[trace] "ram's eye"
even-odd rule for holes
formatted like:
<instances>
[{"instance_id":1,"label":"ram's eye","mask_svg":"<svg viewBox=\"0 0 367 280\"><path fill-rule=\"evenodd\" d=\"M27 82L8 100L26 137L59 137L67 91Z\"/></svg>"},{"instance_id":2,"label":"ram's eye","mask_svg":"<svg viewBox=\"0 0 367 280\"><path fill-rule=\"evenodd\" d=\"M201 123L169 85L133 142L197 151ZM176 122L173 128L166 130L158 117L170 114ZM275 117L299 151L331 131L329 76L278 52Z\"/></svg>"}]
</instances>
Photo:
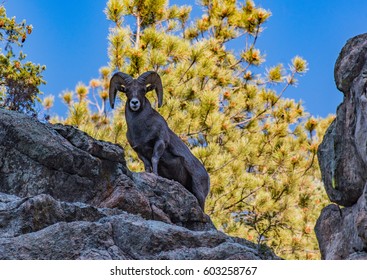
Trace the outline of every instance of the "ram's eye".
<instances>
[{"instance_id":1,"label":"ram's eye","mask_svg":"<svg viewBox=\"0 0 367 280\"><path fill-rule=\"evenodd\" d=\"M146 90L147 92L153 90L154 89L154 85L150 84L149 83L146 87Z\"/></svg>"},{"instance_id":2,"label":"ram's eye","mask_svg":"<svg viewBox=\"0 0 367 280\"><path fill-rule=\"evenodd\" d=\"M126 93L126 87L125 87L121 85L119 91Z\"/></svg>"},{"instance_id":3,"label":"ram's eye","mask_svg":"<svg viewBox=\"0 0 367 280\"><path fill-rule=\"evenodd\" d=\"M367 78L367 68L364 68L362 72L362 78Z\"/></svg>"}]
</instances>

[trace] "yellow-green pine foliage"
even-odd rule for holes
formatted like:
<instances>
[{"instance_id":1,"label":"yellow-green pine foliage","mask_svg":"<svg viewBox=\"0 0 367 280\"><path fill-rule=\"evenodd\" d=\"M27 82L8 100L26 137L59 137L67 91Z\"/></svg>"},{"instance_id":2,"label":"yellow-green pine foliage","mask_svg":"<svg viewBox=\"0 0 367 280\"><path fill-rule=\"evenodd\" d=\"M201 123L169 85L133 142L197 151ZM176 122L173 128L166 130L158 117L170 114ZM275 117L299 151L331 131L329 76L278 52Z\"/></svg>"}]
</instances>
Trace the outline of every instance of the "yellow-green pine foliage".
<instances>
[{"instance_id":1,"label":"yellow-green pine foliage","mask_svg":"<svg viewBox=\"0 0 367 280\"><path fill-rule=\"evenodd\" d=\"M203 12L200 18L190 20L191 6L169 6L167 0L109 0L105 12L112 23L109 32L109 66L101 68L99 82L90 82L88 94L80 94L77 89L73 92L65 92L62 96L70 111L65 123L77 125L93 136L121 144L126 150L128 166L134 171L143 171L143 165L129 146L125 137L126 127L124 116L124 93L119 93L119 104L112 114L105 106L109 79L113 71L118 70L136 77L146 71L155 70L160 74L164 87L164 102L162 107L158 110L155 94L148 94L151 103L166 120L171 128L203 163L210 174L211 189L205 209L218 228L232 235L243 237L256 243L270 245L278 255L287 259L316 259L320 256L313 228L320 211L327 201L321 182L316 151L325 130L333 117L322 119L313 117L306 113L300 102L281 97L287 88L297 83L297 77L307 72L307 61L296 55L287 68L280 64L265 69L261 67L266 58L255 45L271 13L265 9L256 7L252 1L240 2L233 0L203 0L199 3ZM233 50L230 45L233 41L242 46L242 50Z\"/></svg>"},{"instance_id":2,"label":"yellow-green pine foliage","mask_svg":"<svg viewBox=\"0 0 367 280\"><path fill-rule=\"evenodd\" d=\"M39 89L40 84L46 84L41 74L45 69L45 66L36 65L29 61L24 62L26 55L20 51L16 57L13 46L22 46L26 39L32 33L33 25L26 25L26 21L16 22L15 17L11 18L7 16L4 4L0 3L0 106L10 110L19 111L26 113L35 113L36 111L34 107L37 101L42 101L38 98L41 93Z\"/></svg>"}]
</instances>

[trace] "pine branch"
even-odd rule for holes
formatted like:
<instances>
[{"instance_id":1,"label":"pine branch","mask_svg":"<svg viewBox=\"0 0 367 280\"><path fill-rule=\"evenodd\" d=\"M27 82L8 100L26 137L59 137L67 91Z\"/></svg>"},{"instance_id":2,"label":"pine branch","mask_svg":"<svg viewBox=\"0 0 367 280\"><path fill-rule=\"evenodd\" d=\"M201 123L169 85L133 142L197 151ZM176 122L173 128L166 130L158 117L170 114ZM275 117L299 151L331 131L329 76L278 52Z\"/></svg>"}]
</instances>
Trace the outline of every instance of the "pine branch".
<instances>
[{"instance_id":1,"label":"pine branch","mask_svg":"<svg viewBox=\"0 0 367 280\"><path fill-rule=\"evenodd\" d=\"M136 25L137 29L136 34L135 49L138 50L140 46L141 26L141 17L139 11L136 16Z\"/></svg>"},{"instance_id":2,"label":"pine branch","mask_svg":"<svg viewBox=\"0 0 367 280\"><path fill-rule=\"evenodd\" d=\"M240 198L240 199L233 203L228 206L224 207L224 210L228 210L232 208L238 204L241 203L245 202L243 201L245 200L252 195L256 193L261 189L266 186L265 185L264 183L263 185L255 189L249 193L245 196Z\"/></svg>"},{"instance_id":3,"label":"pine branch","mask_svg":"<svg viewBox=\"0 0 367 280\"><path fill-rule=\"evenodd\" d=\"M193 60L189 66L186 70L182 75L180 79L179 78L178 86L182 85L181 82L184 77L186 74L191 68L195 63L196 61L196 59L193 59Z\"/></svg>"}]
</instances>

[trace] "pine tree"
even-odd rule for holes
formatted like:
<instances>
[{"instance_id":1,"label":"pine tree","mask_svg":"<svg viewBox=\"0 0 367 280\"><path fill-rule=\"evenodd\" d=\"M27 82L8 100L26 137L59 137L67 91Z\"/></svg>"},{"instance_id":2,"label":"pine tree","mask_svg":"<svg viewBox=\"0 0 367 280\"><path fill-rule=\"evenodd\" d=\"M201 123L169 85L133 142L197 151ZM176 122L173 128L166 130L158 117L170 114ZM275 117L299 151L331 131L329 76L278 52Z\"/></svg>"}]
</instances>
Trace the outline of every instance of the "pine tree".
<instances>
[{"instance_id":1,"label":"pine tree","mask_svg":"<svg viewBox=\"0 0 367 280\"><path fill-rule=\"evenodd\" d=\"M12 110L28 113L35 113L34 103L40 100L38 95L41 94L39 86L45 83L41 74L45 70L45 66L36 65L29 61L24 62L26 55L20 51L17 57L15 54L14 49L22 46L26 39L32 32L32 25L26 25L25 20L17 24L15 17L11 18L7 17L6 10L2 3L0 5L0 106Z\"/></svg>"},{"instance_id":2,"label":"pine tree","mask_svg":"<svg viewBox=\"0 0 367 280\"><path fill-rule=\"evenodd\" d=\"M288 87L297 85L297 77L307 72L307 61L296 55L288 68L280 64L263 70L264 56L256 46L260 34L271 13L257 6L250 0L240 3L235 0L201 0L202 17L190 23L191 6L169 6L167 0L109 0L105 12L108 18L113 24L109 32L109 66L100 68L100 78L91 81L89 87L80 84L73 92L65 92L62 97L69 109L69 115L64 122L75 125L98 138L118 143L125 148L130 169L134 171L143 171L143 165L129 146L125 137L126 125L124 118L124 95L120 95L122 101L113 114L106 113L106 106L109 78L113 71L118 70L136 77L146 71L153 70L159 72L164 85L164 106L158 110L154 94L148 94L152 104L164 117L173 131L187 144L195 155L203 162L211 177L211 189L205 209L218 228L230 234L246 238L254 242L271 246L278 255L288 259L310 259L319 258L318 247L313 228L319 213L327 201L320 178L316 152L323 133L333 117L323 119L311 117L305 110L300 102L282 97ZM229 45L234 41L243 46L241 50L232 50Z\"/></svg>"}]
</instances>

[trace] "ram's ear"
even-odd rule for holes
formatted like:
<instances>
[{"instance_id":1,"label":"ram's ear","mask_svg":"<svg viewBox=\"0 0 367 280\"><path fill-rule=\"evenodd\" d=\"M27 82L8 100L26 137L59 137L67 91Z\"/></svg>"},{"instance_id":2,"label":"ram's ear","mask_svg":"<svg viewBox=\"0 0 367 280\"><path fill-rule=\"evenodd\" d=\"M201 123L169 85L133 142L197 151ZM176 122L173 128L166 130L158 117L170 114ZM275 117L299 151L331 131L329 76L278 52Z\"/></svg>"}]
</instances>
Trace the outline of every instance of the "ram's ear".
<instances>
[{"instance_id":1,"label":"ram's ear","mask_svg":"<svg viewBox=\"0 0 367 280\"><path fill-rule=\"evenodd\" d=\"M117 91L121 91L126 93L126 87L132 83L133 82L133 78L129 75L121 72L116 72L112 77L110 81L109 90L109 98L111 109L112 107L113 110Z\"/></svg>"}]
</instances>

